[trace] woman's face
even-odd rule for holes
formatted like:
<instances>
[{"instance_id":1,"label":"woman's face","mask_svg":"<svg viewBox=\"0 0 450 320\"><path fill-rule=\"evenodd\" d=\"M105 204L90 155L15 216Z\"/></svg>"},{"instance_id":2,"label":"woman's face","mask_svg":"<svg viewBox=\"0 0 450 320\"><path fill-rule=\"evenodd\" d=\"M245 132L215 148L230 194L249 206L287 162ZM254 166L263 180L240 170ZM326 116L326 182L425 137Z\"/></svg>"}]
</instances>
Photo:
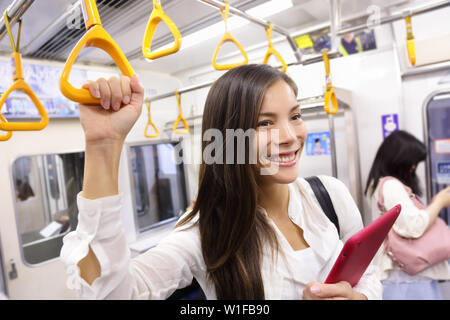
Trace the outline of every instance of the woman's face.
<instances>
[{"instance_id":1,"label":"woman's face","mask_svg":"<svg viewBox=\"0 0 450 320\"><path fill-rule=\"evenodd\" d=\"M259 158L258 169L263 177L264 183L280 183L285 184L293 182L298 176L299 172L298 163L304 144L306 137L306 128L304 122L301 117L301 112L294 92L290 86L283 80L279 80L268 89L262 103L261 110L258 118L257 131L257 143Z\"/></svg>"}]
</instances>

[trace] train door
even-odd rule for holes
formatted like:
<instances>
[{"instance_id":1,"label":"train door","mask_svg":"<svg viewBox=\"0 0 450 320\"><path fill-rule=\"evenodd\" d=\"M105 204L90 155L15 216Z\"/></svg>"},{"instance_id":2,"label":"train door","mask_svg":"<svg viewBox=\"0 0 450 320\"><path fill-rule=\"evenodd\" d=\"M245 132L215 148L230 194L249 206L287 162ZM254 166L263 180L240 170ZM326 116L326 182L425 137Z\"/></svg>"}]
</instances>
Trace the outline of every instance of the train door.
<instances>
[{"instance_id":1,"label":"train door","mask_svg":"<svg viewBox=\"0 0 450 320\"><path fill-rule=\"evenodd\" d=\"M13 258L4 256L5 278L8 289L8 294L11 299L34 299L38 297L42 299L61 299L74 298L73 293L66 288L66 271L64 265L58 260L63 243L63 237L78 225L77 216L76 195L81 189L84 164L84 152L75 152L64 154L49 154L22 156L15 159L11 166L11 178L13 187L14 209L17 230L9 230L18 234L18 248L13 251L20 252Z\"/></svg>"},{"instance_id":2,"label":"train door","mask_svg":"<svg viewBox=\"0 0 450 320\"><path fill-rule=\"evenodd\" d=\"M424 104L424 126L425 130L424 135L428 150L429 150L426 167L427 195L429 201L440 191L450 185L450 90L433 92L426 100ZM450 212L449 208L445 208L440 212L440 216L449 224L450 222Z\"/></svg>"}]
</instances>

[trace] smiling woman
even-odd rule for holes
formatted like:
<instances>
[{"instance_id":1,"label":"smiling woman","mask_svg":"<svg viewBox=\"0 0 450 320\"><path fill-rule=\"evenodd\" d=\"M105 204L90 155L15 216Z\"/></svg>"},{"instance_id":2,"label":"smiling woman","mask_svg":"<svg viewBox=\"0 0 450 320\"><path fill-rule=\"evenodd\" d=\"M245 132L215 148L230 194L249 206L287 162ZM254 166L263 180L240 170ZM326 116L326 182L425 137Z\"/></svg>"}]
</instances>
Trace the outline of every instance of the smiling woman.
<instances>
[{"instance_id":1,"label":"smiling woman","mask_svg":"<svg viewBox=\"0 0 450 320\"><path fill-rule=\"evenodd\" d=\"M250 164L250 152L247 152L246 162L240 165L237 161L225 164L215 163L208 165L202 164L200 168L199 190L197 199L193 210L182 224L201 212L199 225L203 244L202 249L209 275L215 284L217 297L222 298L264 299L264 287L262 282L260 266L262 258L263 243L271 243L273 248L277 248L276 235L261 211L257 209L259 195L260 177L257 166ZM297 105L297 86L288 76L269 66L249 65L233 69L228 72L215 83L208 94L203 117L202 130L217 129L223 133L229 130L241 130L256 129L258 155L265 149L269 158L277 153L269 149L272 143L277 150L280 143L275 139L265 139L266 130L260 130L261 111L266 112L278 130L285 125L290 115L291 107ZM282 149L292 148L299 144L291 134L292 126L290 122L287 130L282 129ZM299 173L292 167L286 170L280 170L279 174L271 175L275 181L280 180L293 182ZM223 147L225 155L235 150L238 146L228 143ZM251 150L252 146L248 142L245 150ZM208 146L208 142L203 141L203 150ZM217 234L217 226L221 226L221 233ZM242 198L243 193L248 196ZM275 168L282 167L276 164Z\"/></svg>"},{"instance_id":2,"label":"smiling woman","mask_svg":"<svg viewBox=\"0 0 450 320\"><path fill-rule=\"evenodd\" d=\"M121 196L118 192L118 165L123 141L139 115L144 91L135 75L131 80L113 78L85 84L88 90L99 88L102 102L109 102L96 106L80 106L81 121L86 135L86 164L83 191L78 197L79 224L76 230L65 237L61 256L72 271L80 267L80 273L73 272L71 280L83 298L128 298L165 299L177 289L185 287L195 278L208 299L372 299L381 297L381 285L370 266L354 289L348 283L322 284L346 240L362 227L361 216L349 192L342 182L330 177L320 176L336 208L341 234L324 214L308 183L298 176L300 155L306 138L306 130L297 101L297 86L290 77L270 66L253 64L235 68L227 72L215 82L208 94L203 115L202 128L203 137L213 129L219 140L205 139L202 143L203 154L215 145L213 158L221 161L201 162L198 193L193 209L182 216L173 231L155 247L135 258L131 259L120 220ZM244 133L244 139L235 144L235 135L229 135L230 131ZM119 109L112 110L108 107L118 101L123 103ZM255 162L250 158L256 149L259 156ZM123 100L124 95L132 96L127 105ZM244 146L244 158L237 152Z\"/></svg>"}]
</instances>

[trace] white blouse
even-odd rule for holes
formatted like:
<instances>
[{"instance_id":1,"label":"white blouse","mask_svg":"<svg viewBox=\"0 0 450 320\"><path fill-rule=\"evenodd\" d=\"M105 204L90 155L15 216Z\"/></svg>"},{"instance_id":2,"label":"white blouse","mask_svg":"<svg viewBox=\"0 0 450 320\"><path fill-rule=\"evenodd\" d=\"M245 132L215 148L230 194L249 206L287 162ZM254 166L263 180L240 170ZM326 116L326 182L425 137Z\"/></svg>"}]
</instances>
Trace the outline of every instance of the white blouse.
<instances>
[{"instance_id":1,"label":"white blouse","mask_svg":"<svg viewBox=\"0 0 450 320\"><path fill-rule=\"evenodd\" d=\"M208 299L216 299L214 287L207 279L206 268L202 254L199 231L195 219L188 225L176 228L155 247L132 259L123 230L120 216L121 206L121 195L89 200L78 195L79 221L77 229L64 237L61 258L67 266L69 288L77 290L78 297L82 299L166 299L177 289L188 286L195 277ZM323 282L326 278L341 250L344 242L363 227L361 216L348 190L342 182L332 177L319 176L329 193L339 221L341 233L341 241L333 223L325 216L310 186L304 179L300 178L289 185L289 196L288 213L291 220L303 230L305 240L309 245L310 256L306 258L294 250L270 218L269 221L278 235L280 251L277 257L272 257L269 245L265 245L261 269L266 299L301 299L303 290L307 283L315 281ZM374 266L370 265L354 289L371 299L382 299L382 286L375 274ZM77 263L87 255L90 246L97 258L101 269L101 275L90 285L81 278Z\"/></svg>"},{"instance_id":2,"label":"white blouse","mask_svg":"<svg viewBox=\"0 0 450 320\"><path fill-rule=\"evenodd\" d=\"M307 267L312 274L312 278L319 279L319 273L322 267L322 262L319 256L310 247L305 249L295 251L294 255L296 259L292 259L293 269L295 270L302 267L297 267L298 264L300 264ZM301 299L303 293L304 285L305 284L294 281L286 281L284 290L283 288L281 299L283 300L287 300L294 299L291 297L299 296L298 300Z\"/></svg>"},{"instance_id":3,"label":"white blouse","mask_svg":"<svg viewBox=\"0 0 450 320\"><path fill-rule=\"evenodd\" d=\"M398 180L391 179L384 182L383 189L384 207L388 209L400 204L402 208L399 216L393 226L393 230L402 237L409 238L418 238L426 231L429 224L429 216L427 212L416 207L403 186ZM385 252L384 243L378 251L373 262L377 267L378 277L382 280L387 279L391 271L400 269ZM448 261L444 261L424 270L415 276L418 281L424 277L437 280L450 280L450 265ZM370 200L371 205L372 221L380 216L381 212L377 205L378 201L379 184ZM403 280L397 277L397 282L411 282L411 277L405 276Z\"/></svg>"}]
</instances>

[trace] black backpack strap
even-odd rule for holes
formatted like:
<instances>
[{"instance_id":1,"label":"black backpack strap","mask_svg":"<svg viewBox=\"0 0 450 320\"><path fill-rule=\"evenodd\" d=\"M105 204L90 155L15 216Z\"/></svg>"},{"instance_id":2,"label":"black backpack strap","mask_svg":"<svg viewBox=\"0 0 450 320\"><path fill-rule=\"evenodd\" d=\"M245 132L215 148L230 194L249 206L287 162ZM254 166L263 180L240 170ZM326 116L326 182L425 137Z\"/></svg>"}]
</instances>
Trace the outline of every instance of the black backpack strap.
<instances>
[{"instance_id":1,"label":"black backpack strap","mask_svg":"<svg viewBox=\"0 0 450 320\"><path fill-rule=\"evenodd\" d=\"M305 179L310 185L322 209L326 215L329 219L335 226L337 229L339 235L340 233L339 222L331 200L327 190L326 189L323 184L317 176L313 176L305 178Z\"/></svg>"}]
</instances>

